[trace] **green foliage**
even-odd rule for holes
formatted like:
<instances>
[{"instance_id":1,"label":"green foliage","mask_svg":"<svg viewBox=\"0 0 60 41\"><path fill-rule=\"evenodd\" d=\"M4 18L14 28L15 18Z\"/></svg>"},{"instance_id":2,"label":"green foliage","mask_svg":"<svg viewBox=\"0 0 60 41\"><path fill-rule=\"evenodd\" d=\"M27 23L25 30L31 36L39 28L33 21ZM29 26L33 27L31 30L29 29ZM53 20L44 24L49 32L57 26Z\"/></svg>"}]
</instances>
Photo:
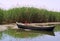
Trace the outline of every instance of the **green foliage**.
<instances>
[{"instance_id":1,"label":"green foliage","mask_svg":"<svg viewBox=\"0 0 60 41\"><path fill-rule=\"evenodd\" d=\"M60 22L60 12L49 11L44 9L39 9L31 7L32 8L28 7L23 7L21 8L15 8L7 10L4 10L0 9L0 23L4 22L8 23L17 22L15 21L22 22L26 22L24 21L31 22L35 22L33 23L38 22Z\"/></svg>"},{"instance_id":2,"label":"green foliage","mask_svg":"<svg viewBox=\"0 0 60 41\"><path fill-rule=\"evenodd\" d=\"M1 8L0 11L0 24L2 24L3 20L3 12L4 12Z\"/></svg>"}]
</instances>

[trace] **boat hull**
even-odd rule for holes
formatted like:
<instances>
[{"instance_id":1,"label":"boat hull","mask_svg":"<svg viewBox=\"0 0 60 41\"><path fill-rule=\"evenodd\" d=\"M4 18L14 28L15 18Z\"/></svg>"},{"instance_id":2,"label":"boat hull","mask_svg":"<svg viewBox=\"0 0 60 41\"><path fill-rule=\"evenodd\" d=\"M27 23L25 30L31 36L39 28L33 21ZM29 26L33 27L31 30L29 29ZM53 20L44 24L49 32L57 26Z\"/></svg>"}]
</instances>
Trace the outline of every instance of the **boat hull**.
<instances>
[{"instance_id":1,"label":"boat hull","mask_svg":"<svg viewBox=\"0 0 60 41\"><path fill-rule=\"evenodd\" d=\"M32 26L23 25L17 24L18 28L25 29L37 30L42 30L49 31L53 31L53 30L55 26L51 26L47 27L42 26L38 27Z\"/></svg>"}]
</instances>

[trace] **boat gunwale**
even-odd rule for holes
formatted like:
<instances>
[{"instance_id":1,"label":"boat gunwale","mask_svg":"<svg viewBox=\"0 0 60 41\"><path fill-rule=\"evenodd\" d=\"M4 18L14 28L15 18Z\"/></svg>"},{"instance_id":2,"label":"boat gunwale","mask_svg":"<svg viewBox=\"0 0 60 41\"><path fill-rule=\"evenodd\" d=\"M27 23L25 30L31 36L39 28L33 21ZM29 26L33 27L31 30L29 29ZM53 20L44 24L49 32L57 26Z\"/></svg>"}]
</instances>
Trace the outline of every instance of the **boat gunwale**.
<instances>
[{"instance_id":1,"label":"boat gunwale","mask_svg":"<svg viewBox=\"0 0 60 41\"><path fill-rule=\"evenodd\" d=\"M49 27L54 27L54 25L49 25L51 26L45 25L38 25L36 26L36 24L31 24L33 23L29 24L17 23L19 25L25 26L37 27L44 27L42 28Z\"/></svg>"}]
</instances>

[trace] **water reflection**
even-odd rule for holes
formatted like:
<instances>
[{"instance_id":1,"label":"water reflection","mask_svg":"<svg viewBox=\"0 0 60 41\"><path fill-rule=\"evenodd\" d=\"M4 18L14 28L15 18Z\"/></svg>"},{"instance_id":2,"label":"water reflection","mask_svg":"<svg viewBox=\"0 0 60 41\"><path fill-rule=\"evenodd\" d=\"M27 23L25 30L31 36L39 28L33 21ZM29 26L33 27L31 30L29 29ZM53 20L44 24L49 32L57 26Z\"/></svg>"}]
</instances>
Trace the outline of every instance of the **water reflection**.
<instances>
[{"instance_id":1,"label":"water reflection","mask_svg":"<svg viewBox=\"0 0 60 41\"><path fill-rule=\"evenodd\" d=\"M60 41L60 32L55 32L55 35L57 36L51 36L46 34L46 35L41 36L37 35L39 36L32 38L19 38L11 36L7 34L3 33L2 38L1 40L0 38L0 41L58 41L56 40Z\"/></svg>"},{"instance_id":2,"label":"water reflection","mask_svg":"<svg viewBox=\"0 0 60 41\"><path fill-rule=\"evenodd\" d=\"M0 40L2 37L2 32L0 32Z\"/></svg>"},{"instance_id":3,"label":"water reflection","mask_svg":"<svg viewBox=\"0 0 60 41\"><path fill-rule=\"evenodd\" d=\"M58 26L57 24L54 30L56 32L60 31L60 23Z\"/></svg>"},{"instance_id":4,"label":"water reflection","mask_svg":"<svg viewBox=\"0 0 60 41\"><path fill-rule=\"evenodd\" d=\"M50 35L55 36L54 32L52 31L26 31L18 29L10 29L4 32L4 33L14 37L21 38L25 38L32 37L30 38L35 37L37 37L39 34L39 36L43 36L45 34L46 35Z\"/></svg>"},{"instance_id":5,"label":"water reflection","mask_svg":"<svg viewBox=\"0 0 60 41\"><path fill-rule=\"evenodd\" d=\"M17 29L9 29L5 31L1 32L0 33L0 41L58 41L56 40L60 41L60 25L56 25L55 30L50 32L51 31L35 31L31 30L33 31L28 31Z\"/></svg>"}]
</instances>

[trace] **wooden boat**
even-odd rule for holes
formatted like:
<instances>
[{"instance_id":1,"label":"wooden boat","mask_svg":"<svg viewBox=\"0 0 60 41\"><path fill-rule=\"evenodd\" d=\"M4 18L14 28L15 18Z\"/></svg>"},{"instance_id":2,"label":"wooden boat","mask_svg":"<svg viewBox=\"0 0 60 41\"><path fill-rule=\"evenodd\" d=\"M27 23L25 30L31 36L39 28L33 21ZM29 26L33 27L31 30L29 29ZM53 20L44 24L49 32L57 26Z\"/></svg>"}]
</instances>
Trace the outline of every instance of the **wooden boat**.
<instances>
[{"instance_id":1,"label":"wooden boat","mask_svg":"<svg viewBox=\"0 0 60 41\"><path fill-rule=\"evenodd\" d=\"M46 26L42 26L34 24L26 24L20 23L16 23L18 27L18 28L25 29L37 30L41 30L50 31L54 31L52 30L56 27L54 25Z\"/></svg>"}]
</instances>

